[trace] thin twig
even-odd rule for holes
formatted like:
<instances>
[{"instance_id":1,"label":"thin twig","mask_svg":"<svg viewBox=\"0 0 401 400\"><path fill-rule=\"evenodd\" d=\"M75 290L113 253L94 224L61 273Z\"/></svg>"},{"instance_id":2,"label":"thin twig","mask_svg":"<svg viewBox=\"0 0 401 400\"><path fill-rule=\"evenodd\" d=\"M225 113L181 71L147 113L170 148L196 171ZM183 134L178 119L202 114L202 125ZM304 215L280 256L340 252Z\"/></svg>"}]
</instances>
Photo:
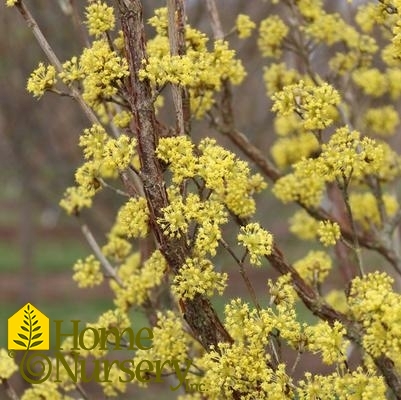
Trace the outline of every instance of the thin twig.
<instances>
[{"instance_id":1,"label":"thin twig","mask_svg":"<svg viewBox=\"0 0 401 400\"><path fill-rule=\"evenodd\" d=\"M28 9L23 1L19 1L14 5L18 10L26 22L28 26L32 31L38 43L43 51L50 62L56 69L59 73L63 71L62 65L52 48L43 34L39 26L33 16ZM98 119L91 108L87 105L83 99L81 94L73 85L70 89L73 97L79 104L87 117L92 124L100 124Z\"/></svg>"},{"instance_id":2,"label":"thin twig","mask_svg":"<svg viewBox=\"0 0 401 400\"><path fill-rule=\"evenodd\" d=\"M122 287L124 286L123 282L118 275L115 269L101 251L100 247L97 242L89 228L86 224L81 225L81 229L86 239L92 250L109 276L113 279Z\"/></svg>"},{"instance_id":3,"label":"thin twig","mask_svg":"<svg viewBox=\"0 0 401 400\"><path fill-rule=\"evenodd\" d=\"M228 244L223 240L225 239L220 239L219 242L226 250L232 257L235 261L238 264L241 276L244 281L248 291L252 299L252 301L256 309L259 311L261 310L261 307L257 298L256 293L251 282L250 281L245 271L243 261L240 260L232 250Z\"/></svg>"},{"instance_id":4,"label":"thin twig","mask_svg":"<svg viewBox=\"0 0 401 400\"><path fill-rule=\"evenodd\" d=\"M7 396L12 400L20 400L20 399L13 387L11 385L8 379L1 378L1 382L5 388Z\"/></svg>"}]
</instances>

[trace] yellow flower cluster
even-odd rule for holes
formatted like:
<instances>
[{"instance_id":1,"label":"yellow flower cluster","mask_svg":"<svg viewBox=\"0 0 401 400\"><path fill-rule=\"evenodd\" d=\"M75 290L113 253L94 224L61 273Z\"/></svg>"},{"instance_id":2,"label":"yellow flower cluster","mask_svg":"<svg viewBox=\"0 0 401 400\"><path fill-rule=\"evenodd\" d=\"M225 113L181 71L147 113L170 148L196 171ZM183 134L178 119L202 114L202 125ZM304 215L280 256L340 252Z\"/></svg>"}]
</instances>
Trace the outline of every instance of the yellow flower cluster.
<instances>
[{"instance_id":1,"label":"yellow flower cluster","mask_svg":"<svg viewBox=\"0 0 401 400\"><path fill-rule=\"evenodd\" d=\"M60 202L60 206L65 209L68 214L77 214L82 208L91 206L93 197L101 186L98 178L113 178L117 176L118 172L125 170L133 161L135 153L136 140L128 137L127 135L121 135L116 139L110 138L102 126L95 124L90 129L85 129L80 138L79 144L83 149L84 157L87 161L76 171L75 178L78 186L69 188L66 191L63 198Z\"/></svg>"},{"instance_id":2,"label":"yellow flower cluster","mask_svg":"<svg viewBox=\"0 0 401 400\"><path fill-rule=\"evenodd\" d=\"M67 188L64 194L62 199L59 204L61 208L62 208L70 215L78 215L82 208L90 208L92 205L92 198L95 192L90 192L85 188L81 186L76 187L71 187Z\"/></svg>"},{"instance_id":3,"label":"yellow flower cluster","mask_svg":"<svg viewBox=\"0 0 401 400\"><path fill-rule=\"evenodd\" d=\"M6 349L2 348L0 348L0 380L5 379L9 379L18 369L18 368L13 358L10 357Z\"/></svg>"},{"instance_id":4,"label":"yellow flower cluster","mask_svg":"<svg viewBox=\"0 0 401 400\"><path fill-rule=\"evenodd\" d=\"M375 97L379 97L385 94L388 88L386 76L382 73L376 68L370 68L368 69L361 69L357 70L352 74L352 78L355 83L363 90L365 94Z\"/></svg>"},{"instance_id":5,"label":"yellow flower cluster","mask_svg":"<svg viewBox=\"0 0 401 400\"><path fill-rule=\"evenodd\" d=\"M150 291L161 283L167 268L167 262L159 250L155 250L152 254L141 266L140 256L139 253L135 253L128 257L118 269L117 274L123 283L122 287L115 280L110 280L110 286L115 295L114 303L120 310L125 311L130 307L136 305L142 305L148 297Z\"/></svg>"},{"instance_id":6,"label":"yellow flower cluster","mask_svg":"<svg viewBox=\"0 0 401 400\"><path fill-rule=\"evenodd\" d=\"M349 199L353 217L362 227L363 229L368 230L374 225L377 227L382 227L382 222L378 207L377 200L371 192L367 192L363 193L351 193ZM398 209L399 205L396 197L384 192L382 198L384 207L386 214L390 217L394 216Z\"/></svg>"},{"instance_id":7,"label":"yellow flower cluster","mask_svg":"<svg viewBox=\"0 0 401 400\"><path fill-rule=\"evenodd\" d=\"M120 128L124 128L128 127L132 117L131 113L130 113L126 111L122 111L113 116L113 121L114 125Z\"/></svg>"},{"instance_id":8,"label":"yellow flower cluster","mask_svg":"<svg viewBox=\"0 0 401 400\"><path fill-rule=\"evenodd\" d=\"M309 372L305 373L305 379L300 381L297 393L299 400L332 399L355 399L374 400L378 399L382 400L386 399L386 386L383 377L374 375L373 371L364 371L359 367L356 371L344 373L336 372L327 376L313 375Z\"/></svg>"},{"instance_id":9,"label":"yellow flower cluster","mask_svg":"<svg viewBox=\"0 0 401 400\"><path fill-rule=\"evenodd\" d=\"M348 312L348 305L346 296L344 290L340 290L332 289L325 297L325 301L330 305L337 310L341 312L346 313Z\"/></svg>"},{"instance_id":10,"label":"yellow flower cluster","mask_svg":"<svg viewBox=\"0 0 401 400\"><path fill-rule=\"evenodd\" d=\"M358 131L350 131L348 127L343 127L336 130L332 135L328 143L323 144L321 153L314 159L304 159L294 164L292 172L277 180L273 188L273 192L282 202L299 201L308 206L315 206L320 203L325 187L325 182L339 182L344 185L353 177L359 181L368 175L376 175L385 180L391 179L400 173L399 157L385 144L366 137L361 138Z\"/></svg>"},{"instance_id":11,"label":"yellow flower cluster","mask_svg":"<svg viewBox=\"0 0 401 400\"><path fill-rule=\"evenodd\" d=\"M401 367L401 323L401 295L392 290L393 279L383 272L376 271L376 272L368 274L362 278L357 277L352 281L350 293L348 300L350 310L355 319L361 322L365 330L365 334L363 338L363 346L370 356L377 357L384 354L391 358L396 365L397 369Z\"/></svg>"},{"instance_id":12,"label":"yellow flower cluster","mask_svg":"<svg viewBox=\"0 0 401 400\"><path fill-rule=\"evenodd\" d=\"M330 141L322 146L322 153L319 159L321 167L321 172L329 182L345 177L347 179L351 177L361 178L366 175L373 174L377 174L381 169L384 163L384 154L385 150L381 144L367 137L361 139L359 131L350 131L348 127L344 127L336 130L336 132L331 136Z\"/></svg>"},{"instance_id":13,"label":"yellow flower cluster","mask_svg":"<svg viewBox=\"0 0 401 400\"><path fill-rule=\"evenodd\" d=\"M290 231L301 239L307 240L311 240L315 239L317 235L317 231L319 227L319 222L308 214L305 210L299 210L291 217L289 221L290 225Z\"/></svg>"},{"instance_id":14,"label":"yellow flower cluster","mask_svg":"<svg viewBox=\"0 0 401 400\"><path fill-rule=\"evenodd\" d=\"M317 231L317 234L321 243L325 246L330 246L335 245L338 240L340 239L341 235L340 229L339 225L335 222L327 221L320 221L319 223L319 227Z\"/></svg>"},{"instance_id":15,"label":"yellow flower cluster","mask_svg":"<svg viewBox=\"0 0 401 400\"><path fill-rule=\"evenodd\" d=\"M46 90L52 89L56 82L56 70L54 66L50 65L46 66L41 62L40 62L37 69L32 72L28 80L27 84L27 88L28 92L32 93L34 97L40 98L44 94Z\"/></svg>"},{"instance_id":16,"label":"yellow flower cluster","mask_svg":"<svg viewBox=\"0 0 401 400\"><path fill-rule=\"evenodd\" d=\"M299 83L285 86L282 91L276 93L272 96L273 102L272 110L281 116L285 116L296 113L302 118L302 125L307 130L321 130L331 125L336 116L335 106L340 103L340 96L337 90L327 83L326 83L317 86L306 84L302 79Z\"/></svg>"},{"instance_id":17,"label":"yellow flower cluster","mask_svg":"<svg viewBox=\"0 0 401 400\"><path fill-rule=\"evenodd\" d=\"M7 7L11 7L15 5L16 4L18 0L6 0L6 5Z\"/></svg>"},{"instance_id":18,"label":"yellow flower cluster","mask_svg":"<svg viewBox=\"0 0 401 400\"><path fill-rule=\"evenodd\" d=\"M251 216L255 211L255 203L252 195L264 189L266 185L260 174L251 175L247 163L238 159L235 155L222 147L217 145L214 139L206 138L200 142L197 149L200 154L196 157L193 153L193 145L189 138L183 137L174 137L172 138L161 138L157 150L158 157L169 164L169 167L173 173L173 181L178 184L186 177L194 177L201 178L208 189L212 190L214 195L213 199L221 202L227 206L230 211L241 217ZM188 225L188 215L180 215L186 206L184 200L177 198L175 204L170 205L164 211L166 220L166 214L170 217L165 221L167 229L173 223L170 233L175 234L180 230L185 231Z\"/></svg>"},{"instance_id":19,"label":"yellow flower cluster","mask_svg":"<svg viewBox=\"0 0 401 400\"><path fill-rule=\"evenodd\" d=\"M86 8L86 19L85 24L87 25L90 35L97 37L101 35L106 31L114 29L115 21L114 11L113 7L110 7L105 3L99 0L90 4Z\"/></svg>"},{"instance_id":20,"label":"yellow flower cluster","mask_svg":"<svg viewBox=\"0 0 401 400\"><path fill-rule=\"evenodd\" d=\"M297 350L301 349L304 345L304 336L302 331L302 327L298 319L295 308L295 304L297 299L297 295L292 285L290 274L280 276L275 282L269 280L268 284L272 302L276 305L276 312L270 311L273 315L272 321L273 327L280 332L280 337L288 343L288 345Z\"/></svg>"},{"instance_id":21,"label":"yellow flower cluster","mask_svg":"<svg viewBox=\"0 0 401 400\"><path fill-rule=\"evenodd\" d=\"M122 134L116 139L108 138L101 126L95 126L90 129L86 129L80 139L80 146L84 148L84 152L85 158L93 158L92 162L94 167L97 169L99 176L106 178L109 177L115 177L119 171L120 172L126 169L132 163L135 152L136 140L128 137L127 135Z\"/></svg>"},{"instance_id":22,"label":"yellow flower cluster","mask_svg":"<svg viewBox=\"0 0 401 400\"><path fill-rule=\"evenodd\" d=\"M136 353L134 358L135 366L142 360L178 360L181 366L184 364L186 359L188 359L188 349L190 344L192 344L192 340L189 334L184 329L181 317L170 310L169 310L164 313L158 312L157 315L157 323L153 330L152 348L145 350L139 349ZM172 367L168 364L163 368L167 368L165 372L172 372Z\"/></svg>"},{"instance_id":23,"label":"yellow flower cluster","mask_svg":"<svg viewBox=\"0 0 401 400\"><path fill-rule=\"evenodd\" d=\"M85 260L79 259L75 264L73 268L74 271L73 278L78 284L78 287L82 288L93 287L99 285L103 282L103 274L101 270L100 262L96 259L94 255L89 255Z\"/></svg>"},{"instance_id":24,"label":"yellow flower cluster","mask_svg":"<svg viewBox=\"0 0 401 400\"><path fill-rule=\"evenodd\" d=\"M400 121L398 113L393 106L382 106L384 107L372 108L368 109L363 118L364 125L367 130L375 134L382 136L388 136L393 134L396 128Z\"/></svg>"},{"instance_id":25,"label":"yellow flower cluster","mask_svg":"<svg viewBox=\"0 0 401 400\"><path fill-rule=\"evenodd\" d=\"M39 399L46 400L73 400L74 398L67 395L62 395L58 389L57 383L48 380L42 383L34 385L26 390L23 394L20 399L23 400L35 400Z\"/></svg>"},{"instance_id":26,"label":"yellow flower cluster","mask_svg":"<svg viewBox=\"0 0 401 400\"><path fill-rule=\"evenodd\" d=\"M189 89L191 99L191 108L198 119L213 106L213 92L220 90L222 80L228 79L234 84L240 84L245 76L245 71L240 61L235 58L235 51L230 49L227 42L223 40L215 41L213 51L209 51L207 45L208 40L206 35L188 26L186 28L186 55L170 55L167 27L167 12L165 8L156 10L155 15L148 22L156 29L157 35L154 39L148 41L147 46L148 59L144 63L139 75L143 79L148 79L157 88L169 83L185 86Z\"/></svg>"},{"instance_id":27,"label":"yellow flower cluster","mask_svg":"<svg viewBox=\"0 0 401 400\"><path fill-rule=\"evenodd\" d=\"M273 63L268 66L270 67L265 67L264 71L263 78L266 88L266 92L269 97L273 96L277 91L282 91L284 87L290 85L294 84L300 80L300 76L298 72L294 69L287 68L287 66L283 63Z\"/></svg>"},{"instance_id":28,"label":"yellow flower cluster","mask_svg":"<svg viewBox=\"0 0 401 400\"><path fill-rule=\"evenodd\" d=\"M268 57L279 58L282 53L283 42L289 31L289 28L283 20L277 15L272 15L261 21L259 31L258 45L262 55Z\"/></svg>"},{"instance_id":29,"label":"yellow flower cluster","mask_svg":"<svg viewBox=\"0 0 401 400\"><path fill-rule=\"evenodd\" d=\"M158 158L169 164L169 167L173 175L172 180L175 184L180 184L184 178L190 178L195 176L197 169L197 160L193 152L194 144L186 137L182 136L180 137L161 138L157 147L156 153Z\"/></svg>"},{"instance_id":30,"label":"yellow flower cluster","mask_svg":"<svg viewBox=\"0 0 401 400\"><path fill-rule=\"evenodd\" d=\"M144 197L139 197L137 198L130 198L119 210L116 221L114 232L120 236L125 236L129 238L142 238L147 236L149 228L148 226L149 220L147 201Z\"/></svg>"},{"instance_id":31,"label":"yellow flower cluster","mask_svg":"<svg viewBox=\"0 0 401 400\"><path fill-rule=\"evenodd\" d=\"M82 81L83 91L83 98L91 107L98 109L102 100L107 100L118 93L119 86L123 78L129 75L128 64L125 58L121 58L115 51L111 50L106 39L100 39L93 42L90 48L85 48L79 59L75 57L63 64L63 71L59 75L63 82L67 84L77 81Z\"/></svg>"},{"instance_id":32,"label":"yellow flower cluster","mask_svg":"<svg viewBox=\"0 0 401 400\"><path fill-rule=\"evenodd\" d=\"M107 372L103 369L100 373L100 385L102 388L104 395L110 398L114 397L121 398L121 395L126 392L127 388L127 381L129 378L128 374L122 374L120 368L115 364L111 364Z\"/></svg>"},{"instance_id":33,"label":"yellow flower cluster","mask_svg":"<svg viewBox=\"0 0 401 400\"><path fill-rule=\"evenodd\" d=\"M260 227L259 223L251 223L241 227L240 232L237 237L239 243L243 245L246 248L250 255L250 262L257 266L261 266L261 257L271 254L272 250L273 240L273 236L268 232Z\"/></svg>"},{"instance_id":34,"label":"yellow flower cluster","mask_svg":"<svg viewBox=\"0 0 401 400\"><path fill-rule=\"evenodd\" d=\"M309 284L314 286L323 282L331 270L332 266L332 262L330 256L326 253L322 251L310 251L305 257L301 259L294 263L294 267L303 279Z\"/></svg>"},{"instance_id":35,"label":"yellow flower cluster","mask_svg":"<svg viewBox=\"0 0 401 400\"><path fill-rule=\"evenodd\" d=\"M251 35L252 31L256 26L256 25L251 19L248 15L243 14L239 14L237 17L236 22L236 27L238 34L239 38L243 39L247 38Z\"/></svg>"},{"instance_id":36,"label":"yellow flower cluster","mask_svg":"<svg viewBox=\"0 0 401 400\"><path fill-rule=\"evenodd\" d=\"M117 228L108 234L108 241L102 248L102 253L108 258L109 258L117 263L124 261L131 251L132 247L131 243L125 239L120 237L116 234Z\"/></svg>"},{"instance_id":37,"label":"yellow flower cluster","mask_svg":"<svg viewBox=\"0 0 401 400\"><path fill-rule=\"evenodd\" d=\"M87 323L86 327L91 329L85 330L83 337L84 349L80 349L80 355L87 357L92 356L96 358L102 358L108 353L108 349L103 349L98 346L93 346L95 342L95 335L94 330L97 330L101 328L116 328L120 332L132 325L127 315L119 309L114 310L109 310L99 316L98 320L92 323ZM63 343L63 349L69 348L71 343L68 337L65 348ZM109 335L108 341L113 342L113 336Z\"/></svg>"},{"instance_id":38,"label":"yellow flower cluster","mask_svg":"<svg viewBox=\"0 0 401 400\"><path fill-rule=\"evenodd\" d=\"M228 275L225 273L215 272L213 265L208 259L190 259L189 257L181 267L179 273L174 278L174 284L172 288L173 293L179 298L184 298L193 299L195 295L200 294L209 297L213 296L215 291L220 295L222 295L227 284Z\"/></svg>"},{"instance_id":39,"label":"yellow flower cluster","mask_svg":"<svg viewBox=\"0 0 401 400\"><path fill-rule=\"evenodd\" d=\"M316 325L305 328L305 334L308 339L307 344L307 348L314 353L321 353L323 362L327 364L340 363L346 360L346 349L349 343L344 337L346 333L345 329L339 321L335 321L332 327L325 321L319 323Z\"/></svg>"},{"instance_id":40,"label":"yellow flower cluster","mask_svg":"<svg viewBox=\"0 0 401 400\"><path fill-rule=\"evenodd\" d=\"M298 201L308 206L317 206L321 201L325 187L325 180L323 176L317 173L318 172L316 160L312 159L304 159L293 165L294 171L282 177L276 181L272 190L273 194L284 203L287 203L293 201Z\"/></svg>"},{"instance_id":41,"label":"yellow flower cluster","mask_svg":"<svg viewBox=\"0 0 401 400\"><path fill-rule=\"evenodd\" d=\"M290 137L280 138L274 143L271 149L271 153L274 160L278 167L283 168L290 166L304 158L307 158L318 151L320 147L319 143L315 135L310 132L305 133Z\"/></svg>"}]
</instances>

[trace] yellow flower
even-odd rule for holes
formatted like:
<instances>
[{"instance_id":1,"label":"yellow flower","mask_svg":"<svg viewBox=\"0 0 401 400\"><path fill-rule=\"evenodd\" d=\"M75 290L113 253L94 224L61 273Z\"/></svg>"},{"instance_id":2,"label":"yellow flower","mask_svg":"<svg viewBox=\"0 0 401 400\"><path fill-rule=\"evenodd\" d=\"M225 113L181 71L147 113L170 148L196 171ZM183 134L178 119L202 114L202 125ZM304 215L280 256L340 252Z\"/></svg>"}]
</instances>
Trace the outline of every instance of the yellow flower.
<instances>
[{"instance_id":1,"label":"yellow flower","mask_svg":"<svg viewBox=\"0 0 401 400\"><path fill-rule=\"evenodd\" d=\"M271 254L272 250L273 240L273 236L268 232L261 228L258 223L251 223L247 225L240 228L240 232L237 237L238 241L246 248L250 255L250 262L253 264L258 266L261 265L261 257L267 255Z\"/></svg>"},{"instance_id":2,"label":"yellow flower","mask_svg":"<svg viewBox=\"0 0 401 400\"><path fill-rule=\"evenodd\" d=\"M319 226L317 233L319 237L320 242L325 246L329 246L337 244L336 243L339 239L341 235L340 229L339 225L335 222L334 223L329 221L320 221Z\"/></svg>"},{"instance_id":3,"label":"yellow flower","mask_svg":"<svg viewBox=\"0 0 401 400\"><path fill-rule=\"evenodd\" d=\"M18 0L6 0L6 5L7 7L11 7L15 5L16 4Z\"/></svg>"},{"instance_id":4,"label":"yellow flower","mask_svg":"<svg viewBox=\"0 0 401 400\"><path fill-rule=\"evenodd\" d=\"M248 37L251 35L252 31L256 26L256 24L252 21L248 15L240 14L237 16L236 23L236 28L238 32L239 38L243 39Z\"/></svg>"},{"instance_id":5,"label":"yellow flower","mask_svg":"<svg viewBox=\"0 0 401 400\"><path fill-rule=\"evenodd\" d=\"M344 339L346 333L345 329L339 321L335 321L332 327L325 321L317 324L317 325L306 328L305 332L308 342L306 347L314 353L321 353L323 362L327 364L339 363L346 360L346 349L348 345L348 341Z\"/></svg>"},{"instance_id":6,"label":"yellow flower","mask_svg":"<svg viewBox=\"0 0 401 400\"><path fill-rule=\"evenodd\" d=\"M73 268L74 272L73 279L78 283L78 287L82 288L91 287L97 286L103 282L103 274L101 270L100 262L96 259L94 255L89 255L84 261L80 260L77 261Z\"/></svg>"},{"instance_id":7,"label":"yellow flower","mask_svg":"<svg viewBox=\"0 0 401 400\"><path fill-rule=\"evenodd\" d=\"M225 273L215 272L213 265L208 259L191 259L189 257L181 267L179 273L175 277L172 289L178 298L184 298L193 299L196 294L201 294L210 297L214 294L215 291L222 295L227 284L228 275Z\"/></svg>"},{"instance_id":8,"label":"yellow flower","mask_svg":"<svg viewBox=\"0 0 401 400\"><path fill-rule=\"evenodd\" d=\"M365 113L364 118L364 124L366 128L373 133L382 136L388 136L394 134L395 129L400 121L398 113L393 106L382 106L384 107L371 108Z\"/></svg>"},{"instance_id":9,"label":"yellow flower","mask_svg":"<svg viewBox=\"0 0 401 400\"><path fill-rule=\"evenodd\" d=\"M142 197L130 198L120 209L117 216L114 232L118 235L136 238L142 238L147 236L148 232L149 215L146 198Z\"/></svg>"},{"instance_id":10,"label":"yellow flower","mask_svg":"<svg viewBox=\"0 0 401 400\"><path fill-rule=\"evenodd\" d=\"M317 231L319 227L319 221L310 216L307 212L303 210L298 210L290 219L290 232L291 232L300 238L306 240L310 240L315 239L317 235Z\"/></svg>"},{"instance_id":11,"label":"yellow flower","mask_svg":"<svg viewBox=\"0 0 401 400\"><path fill-rule=\"evenodd\" d=\"M64 194L62 199L59 204L69 215L76 215L85 207L90 208L92 205L92 198L95 194L95 191L93 189L89 189L82 186L72 187L67 188Z\"/></svg>"},{"instance_id":12,"label":"yellow flower","mask_svg":"<svg viewBox=\"0 0 401 400\"><path fill-rule=\"evenodd\" d=\"M301 259L294 263L294 267L298 272L301 276L308 284L313 285L319 284L323 282L329 273L332 267L332 263L331 259L328 254L322 251L310 251L305 257Z\"/></svg>"},{"instance_id":13,"label":"yellow flower","mask_svg":"<svg viewBox=\"0 0 401 400\"><path fill-rule=\"evenodd\" d=\"M8 352L4 348L0 348L0 380L3 379L9 379L18 369L18 367L15 362L14 359L9 356Z\"/></svg>"},{"instance_id":14,"label":"yellow flower","mask_svg":"<svg viewBox=\"0 0 401 400\"><path fill-rule=\"evenodd\" d=\"M272 57L277 58L281 56L282 50L282 44L289 31L289 27L285 23L278 15L271 15L262 21L259 28L259 32L258 45L262 55L266 57Z\"/></svg>"},{"instance_id":15,"label":"yellow flower","mask_svg":"<svg viewBox=\"0 0 401 400\"><path fill-rule=\"evenodd\" d=\"M34 96L39 98L43 95L45 91L51 89L55 85L56 81L56 70L54 66L50 65L46 66L40 62L38 68L33 71L30 76L27 83L27 89L31 94L32 92Z\"/></svg>"},{"instance_id":16,"label":"yellow flower","mask_svg":"<svg viewBox=\"0 0 401 400\"><path fill-rule=\"evenodd\" d=\"M88 26L89 34L97 37L101 35L105 32L114 28L115 22L114 12L113 7L109 7L107 4L100 1L96 1L86 7L86 19L85 24Z\"/></svg>"},{"instance_id":17,"label":"yellow flower","mask_svg":"<svg viewBox=\"0 0 401 400\"><path fill-rule=\"evenodd\" d=\"M278 92L272 96L273 102L272 111L276 111L279 116L285 116L293 114L294 112L301 116L303 126L306 130L323 129L331 125L336 116L336 112L334 107L340 103L340 96L337 90L327 83L318 86L306 84L304 81L300 81L299 83L285 86L282 91Z\"/></svg>"}]
</instances>

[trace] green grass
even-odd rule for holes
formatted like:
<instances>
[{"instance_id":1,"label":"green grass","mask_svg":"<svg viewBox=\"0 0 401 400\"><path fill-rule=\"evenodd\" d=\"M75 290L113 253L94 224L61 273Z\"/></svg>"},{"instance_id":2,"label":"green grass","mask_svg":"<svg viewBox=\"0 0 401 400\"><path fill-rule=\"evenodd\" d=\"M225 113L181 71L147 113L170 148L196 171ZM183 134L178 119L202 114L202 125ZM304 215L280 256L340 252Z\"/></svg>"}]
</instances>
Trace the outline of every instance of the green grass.
<instances>
[{"instance_id":1,"label":"green grass","mask_svg":"<svg viewBox=\"0 0 401 400\"><path fill-rule=\"evenodd\" d=\"M34 247L34 259L33 263L36 271L40 274L45 274L49 272L60 272L69 270L78 258L83 258L90 254L90 251L84 242L73 239L63 240L65 239L56 239L49 240L42 240ZM17 242L0 242L0 272L19 272L22 263L21 254L21 249Z\"/></svg>"}]
</instances>

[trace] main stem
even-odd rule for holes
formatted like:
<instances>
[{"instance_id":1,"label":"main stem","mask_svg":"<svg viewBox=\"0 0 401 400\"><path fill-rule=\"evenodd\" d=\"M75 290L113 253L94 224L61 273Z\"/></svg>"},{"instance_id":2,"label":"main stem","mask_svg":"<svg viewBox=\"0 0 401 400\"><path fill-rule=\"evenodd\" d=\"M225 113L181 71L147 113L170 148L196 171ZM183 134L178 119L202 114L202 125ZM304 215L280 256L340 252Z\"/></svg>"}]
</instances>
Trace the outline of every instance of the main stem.
<instances>
[{"instance_id":1,"label":"main stem","mask_svg":"<svg viewBox=\"0 0 401 400\"><path fill-rule=\"evenodd\" d=\"M130 76L127 89L129 94L129 101L134 121L130 127L133 135L137 136L138 144L138 151L141 163L141 176L150 214L151 227L158 245L170 267L171 271L174 275L178 274L187 257L190 257L190 250L183 239L171 238L167 237L157 223L158 218L162 216L162 209L168 205L168 200L163 177L159 163L155 155L156 146L160 131L160 125L156 119L152 99L152 93L149 81L139 79L139 72L142 67L142 63L146 58L144 28L142 13L142 3L138 0L118 0L121 24L124 35L126 55L130 70ZM219 342L232 342L232 339L220 321L208 298L197 294L192 300L182 299L180 303L184 318L193 331L195 336L207 351L212 346L216 347Z\"/></svg>"}]
</instances>

